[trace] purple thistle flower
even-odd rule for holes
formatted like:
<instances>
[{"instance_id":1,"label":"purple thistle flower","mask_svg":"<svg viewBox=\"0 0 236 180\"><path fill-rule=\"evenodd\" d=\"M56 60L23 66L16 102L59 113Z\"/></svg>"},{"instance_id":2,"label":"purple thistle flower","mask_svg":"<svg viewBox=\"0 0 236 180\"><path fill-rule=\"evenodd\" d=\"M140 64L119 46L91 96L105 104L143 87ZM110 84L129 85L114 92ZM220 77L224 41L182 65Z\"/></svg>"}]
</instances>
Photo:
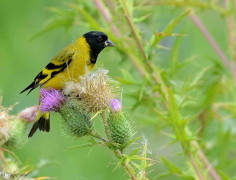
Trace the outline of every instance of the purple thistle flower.
<instances>
[{"instance_id":1,"label":"purple thistle flower","mask_svg":"<svg viewBox=\"0 0 236 180\"><path fill-rule=\"evenodd\" d=\"M122 107L122 105L120 101L121 100L116 99L112 99L110 102L111 109L116 112L116 111L120 111Z\"/></svg>"},{"instance_id":2,"label":"purple thistle flower","mask_svg":"<svg viewBox=\"0 0 236 180\"><path fill-rule=\"evenodd\" d=\"M62 92L59 91L55 89L52 88L48 89L42 88L40 90L40 111L44 112L53 111L57 111L62 103L64 102L65 98Z\"/></svg>"}]
</instances>

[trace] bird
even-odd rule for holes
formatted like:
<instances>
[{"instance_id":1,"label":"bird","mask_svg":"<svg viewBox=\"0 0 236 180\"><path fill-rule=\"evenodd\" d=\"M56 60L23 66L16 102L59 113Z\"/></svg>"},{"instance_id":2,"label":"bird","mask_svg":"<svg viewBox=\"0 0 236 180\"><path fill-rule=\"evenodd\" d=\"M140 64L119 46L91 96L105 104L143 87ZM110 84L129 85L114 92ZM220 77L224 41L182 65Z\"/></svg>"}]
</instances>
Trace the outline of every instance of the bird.
<instances>
[{"instance_id":1,"label":"bird","mask_svg":"<svg viewBox=\"0 0 236 180\"><path fill-rule=\"evenodd\" d=\"M38 87L47 89L52 88L57 90L61 90L65 87L65 82L76 80L81 76L92 70L96 64L99 53L106 47L111 47L115 46L113 42L109 40L107 35L105 33L98 31L91 31L84 34L71 44L63 49L53 58L51 60L39 74L34 78L33 82L22 91L21 90L20 94L28 90L28 94L33 90ZM49 112L41 112L39 109L35 118L35 121L28 135L29 138L32 137L37 130L49 132L50 130L50 116Z\"/></svg>"}]
</instances>

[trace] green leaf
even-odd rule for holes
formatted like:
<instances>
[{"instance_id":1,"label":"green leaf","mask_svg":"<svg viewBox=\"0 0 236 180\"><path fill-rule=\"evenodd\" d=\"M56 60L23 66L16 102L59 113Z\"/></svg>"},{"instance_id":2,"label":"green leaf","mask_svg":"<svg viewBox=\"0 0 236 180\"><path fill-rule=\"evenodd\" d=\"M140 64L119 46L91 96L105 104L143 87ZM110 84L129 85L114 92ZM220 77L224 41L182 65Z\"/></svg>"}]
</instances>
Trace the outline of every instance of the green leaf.
<instances>
[{"instance_id":1,"label":"green leaf","mask_svg":"<svg viewBox=\"0 0 236 180\"><path fill-rule=\"evenodd\" d=\"M168 106L170 117L169 117L171 121L175 121L173 123L177 122L181 119L180 116L180 115L177 104L175 99L174 94L171 89L168 89L168 100L169 98Z\"/></svg>"},{"instance_id":2,"label":"green leaf","mask_svg":"<svg viewBox=\"0 0 236 180\"><path fill-rule=\"evenodd\" d=\"M170 174L182 174L182 170L174 164L164 157L162 156L161 155L160 159L164 165L165 165L168 170Z\"/></svg>"},{"instance_id":3,"label":"green leaf","mask_svg":"<svg viewBox=\"0 0 236 180\"><path fill-rule=\"evenodd\" d=\"M181 43L182 37L180 36L178 37L177 37L175 42L171 50L170 57L170 74L173 76L178 69L178 65L179 61L178 63L179 55L179 48Z\"/></svg>"},{"instance_id":4,"label":"green leaf","mask_svg":"<svg viewBox=\"0 0 236 180\"><path fill-rule=\"evenodd\" d=\"M184 17L190 13L189 9L188 11L185 12L176 18L171 21L166 27L163 32L159 33L156 33L156 38L153 44L153 46L154 46L160 42L163 38L167 36L171 36L173 31L174 31L175 28L178 24Z\"/></svg>"},{"instance_id":5,"label":"green leaf","mask_svg":"<svg viewBox=\"0 0 236 180\"><path fill-rule=\"evenodd\" d=\"M131 17L133 16L134 8L134 1L132 0L125 0L127 4L126 3L128 10L129 8L129 10Z\"/></svg>"},{"instance_id":6,"label":"green leaf","mask_svg":"<svg viewBox=\"0 0 236 180\"><path fill-rule=\"evenodd\" d=\"M133 156L138 154L138 153L142 148L143 147L139 147L135 149L129 154L129 156Z\"/></svg>"},{"instance_id":7,"label":"green leaf","mask_svg":"<svg viewBox=\"0 0 236 180\"><path fill-rule=\"evenodd\" d=\"M163 32L168 35L170 35L173 31L174 29L184 17L190 13L190 10L189 10L185 12L173 20L168 24Z\"/></svg>"},{"instance_id":8,"label":"green leaf","mask_svg":"<svg viewBox=\"0 0 236 180\"><path fill-rule=\"evenodd\" d=\"M73 12L74 11L61 9L53 8L48 9L53 13L54 13L54 17L53 17L50 19L49 19L44 28L33 35L30 39L30 41L33 40L38 37L48 32L59 28L64 28L66 32L67 31L71 28L74 22L75 18L75 13Z\"/></svg>"},{"instance_id":9,"label":"green leaf","mask_svg":"<svg viewBox=\"0 0 236 180\"><path fill-rule=\"evenodd\" d=\"M220 176L223 180L230 180L234 179L235 180L236 178L229 177L228 175L223 172L224 171L219 170L218 172Z\"/></svg>"},{"instance_id":10,"label":"green leaf","mask_svg":"<svg viewBox=\"0 0 236 180\"><path fill-rule=\"evenodd\" d=\"M194 79L193 79L191 84L189 86L187 90L190 90L201 84L201 82L203 79L204 75L208 72L211 67L207 67L205 68L196 75Z\"/></svg>"},{"instance_id":11,"label":"green leaf","mask_svg":"<svg viewBox=\"0 0 236 180\"><path fill-rule=\"evenodd\" d=\"M100 30L101 29L99 24L98 23L97 19L93 16L92 16L90 12L86 11L86 10L83 6L75 5L77 4L72 4L69 6L75 10L75 11L80 13L80 15L82 15L85 20L90 26L93 30L94 29Z\"/></svg>"},{"instance_id":12,"label":"green leaf","mask_svg":"<svg viewBox=\"0 0 236 180\"><path fill-rule=\"evenodd\" d=\"M143 21L152 15L152 13L149 13L145 14L145 15L138 18L133 18L134 23L142 22Z\"/></svg>"},{"instance_id":13,"label":"green leaf","mask_svg":"<svg viewBox=\"0 0 236 180\"><path fill-rule=\"evenodd\" d=\"M102 143L89 143L87 144L86 144L75 146L68 148L64 149L66 150L77 149L87 147L89 147L100 144Z\"/></svg>"},{"instance_id":14,"label":"green leaf","mask_svg":"<svg viewBox=\"0 0 236 180\"><path fill-rule=\"evenodd\" d=\"M118 78L119 82L123 83L121 84L132 85L137 85L138 84L139 86L140 83L137 83L137 79L136 81L131 74L131 73L124 69L121 69L121 71L123 78Z\"/></svg>"}]
</instances>

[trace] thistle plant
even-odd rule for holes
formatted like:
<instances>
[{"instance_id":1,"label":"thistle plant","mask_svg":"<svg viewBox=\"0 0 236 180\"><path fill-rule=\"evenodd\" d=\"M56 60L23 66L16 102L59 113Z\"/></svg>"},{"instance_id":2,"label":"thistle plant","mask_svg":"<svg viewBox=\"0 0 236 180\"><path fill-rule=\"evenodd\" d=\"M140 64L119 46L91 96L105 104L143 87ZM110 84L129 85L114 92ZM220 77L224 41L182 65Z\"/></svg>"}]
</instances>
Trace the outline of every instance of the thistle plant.
<instances>
[{"instance_id":1,"label":"thistle plant","mask_svg":"<svg viewBox=\"0 0 236 180\"><path fill-rule=\"evenodd\" d=\"M41 103L39 107L41 111L52 111L57 112L62 116L61 125L65 132L65 133L77 139L86 136L91 138L89 146L98 144L106 147L113 152L120 161L119 164L123 166L132 179L147 179L146 176L145 169L152 164L145 161L150 161L150 159L142 157L147 155L146 153L138 155L139 150L135 153L132 153L134 159L146 162L147 166L143 167L139 167L137 163L132 161L132 156L124 154L125 149L132 144L134 133L133 125L123 109L121 101L117 97L120 89L117 82L111 79L108 75L108 71L104 69L101 69L81 76L79 82L75 81L67 82L64 89L61 91L53 89L40 89L41 98L40 101ZM97 131L94 123L100 115L102 118L102 122L105 133L105 137L101 132Z\"/></svg>"},{"instance_id":2,"label":"thistle plant","mask_svg":"<svg viewBox=\"0 0 236 180\"><path fill-rule=\"evenodd\" d=\"M0 147L6 147L11 149L14 148L18 148L25 144L26 140L25 136L26 130L26 121L25 121L18 117L13 115L11 115L8 113L12 110L13 106L8 107L8 108L1 106L1 99L0 101Z\"/></svg>"},{"instance_id":3,"label":"thistle plant","mask_svg":"<svg viewBox=\"0 0 236 180\"><path fill-rule=\"evenodd\" d=\"M11 126L10 119L12 119L12 115L11 117L8 113L11 108L5 108L1 107L0 118L0 144L1 146L7 142L9 140L10 136L10 130Z\"/></svg>"},{"instance_id":4,"label":"thistle plant","mask_svg":"<svg viewBox=\"0 0 236 180\"><path fill-rule=\"evenodd\" d=\"M61 92L65 96L65 100L56 111L62 115L62 126L69 135L75 137L88 137L90 141L81 147L97 144L107 147L113 152L119 160L118 167L123 166L133 179L141 179L147 177L151 179L189 179L208 180L235 179L236 160L235 147L235 141L236 133L235 129L236 75L236 28L235 19L236 5L235 1L225 0L119 0L96 0L90 1L82 0L70 2L65 8L52 7L48 9L53 15L47 23L45 28L38 33L34 37L61 27L68 31L72 30L72 40L75 31L98 30L105 32L117 46L115 49L106 52L107 57L116 57L116 64L111 63L110 58L101 59L108 69L110 69L120 82L125 91L122 95L125 104L121 105L121 98L115 93L98 106L92 103L93 96L99 95L97 93L83 94L89 92L85 89L79 89L83 79L79 82L70 82L72 89L66 93L65 89ZM138 131L148 137L153 153L152 158L159 162L147 173L146 168L151 164L146 156L147 152L147 143L143 144L141 156L137 149L131 152L130 144L134 144L139 141L130 141L124 138L122 132L133 135L133 126L126 111L135 121ZM96 130L96 122L104 125L105 134ZM101 101L100 97L93 102ZM82 120L80 125L76 119ZM102 123L98 120L102 116ZM107 176L107 169L103 173ZM84 82L88 79L86 75ZM72 121L76 123L77 128ZM128 108L124 107L128 104Z\"/></svg>"},{"instance_id":5,"label":"thistle plant","mask_svg":"<svg viewBox=\"0 0 236 180\"><path fill-rule=\"evenodd\" d=\"M68 102L63 105L63 107L61 107L59 112L61 115L63 120L62 121L63 128L64 128L66 132L70 135L78 138L83 136L88 135L92 132L93 123L91 120L91 115L83 111L78 103L74 101L72 104L72 102Z\"/></svg>"},{"instance_id":6,"label":"thistle plant","mask_svg":"<svg viewBox=\"0 0 236 180\"><path fill-rule=\"evenodd\" d=\"M16 180L20 179L29 180L33 180L52 179L48 177L41 177L35 178L33 177L37 172L39 168L37 170L31 166L27 165L22 165L22 163L14 152L14 150L20 148L27 142L27 138L28 124L32 122L35 117L39 107L35 106L30 107L23 110L17 115L10 115L10 112L14 106L6 107L2 106L2 98L0 98L0 179L9 179Z\"/></svg>"}]
</instances>

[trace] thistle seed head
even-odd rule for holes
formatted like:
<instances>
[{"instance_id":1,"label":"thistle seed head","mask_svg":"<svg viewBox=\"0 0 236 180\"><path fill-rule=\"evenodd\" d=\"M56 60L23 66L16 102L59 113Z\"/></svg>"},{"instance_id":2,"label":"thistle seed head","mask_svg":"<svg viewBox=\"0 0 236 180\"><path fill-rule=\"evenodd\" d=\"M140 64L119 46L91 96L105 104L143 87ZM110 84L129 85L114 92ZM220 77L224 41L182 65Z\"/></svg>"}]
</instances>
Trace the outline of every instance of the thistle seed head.
<instances>
[{"instance_id":1,"label":"thistle seed head","mask_svg":"<svg viewBox=\"0 0 236 180\"><path fill-rule=\"evenodd\" d=\"M9 115L9 112L12 110L13 106L7 107L5 107L1 106L1 97L0 100L0 147L3 146L5 146L9 148L15 147L18 148L26 141L26 136L25 132L26 128L26 123L20 119L17 118L17 116Z\"/></svg>"},{"instance_id":2,"label":"thistle seed head","mask_svg":"<svg viewBox=\"0 0 236 180\"><path fill-rule=\"evenodd\" d=\"M63 93L69 97L71 99L76 99L80 101L80 106L88 113L95 113L102 110L107 109L110 105L110 101L115 98L115 95L118 88L117 83L111 79L108 75L108 71L103 69L101 69L97 71L92 73L89 73L81 77L80 78L80 82L70 82L66 83L66 85L63 91Z\"/></svg>"},{"instance_id":3,"label":"thistle seed head","mask_svg":"<svg viewBox=\"0 0 236 180\"><path fill-rule=\"evenodd\" d=\"M1 97L0 100L0 146L2 146L10 137L10 132L12 125L11 121L16 117L9 115L9 111L13 108L12 107L8 107L8 108L1 106Z\"/></svg>"}]
</instances>

